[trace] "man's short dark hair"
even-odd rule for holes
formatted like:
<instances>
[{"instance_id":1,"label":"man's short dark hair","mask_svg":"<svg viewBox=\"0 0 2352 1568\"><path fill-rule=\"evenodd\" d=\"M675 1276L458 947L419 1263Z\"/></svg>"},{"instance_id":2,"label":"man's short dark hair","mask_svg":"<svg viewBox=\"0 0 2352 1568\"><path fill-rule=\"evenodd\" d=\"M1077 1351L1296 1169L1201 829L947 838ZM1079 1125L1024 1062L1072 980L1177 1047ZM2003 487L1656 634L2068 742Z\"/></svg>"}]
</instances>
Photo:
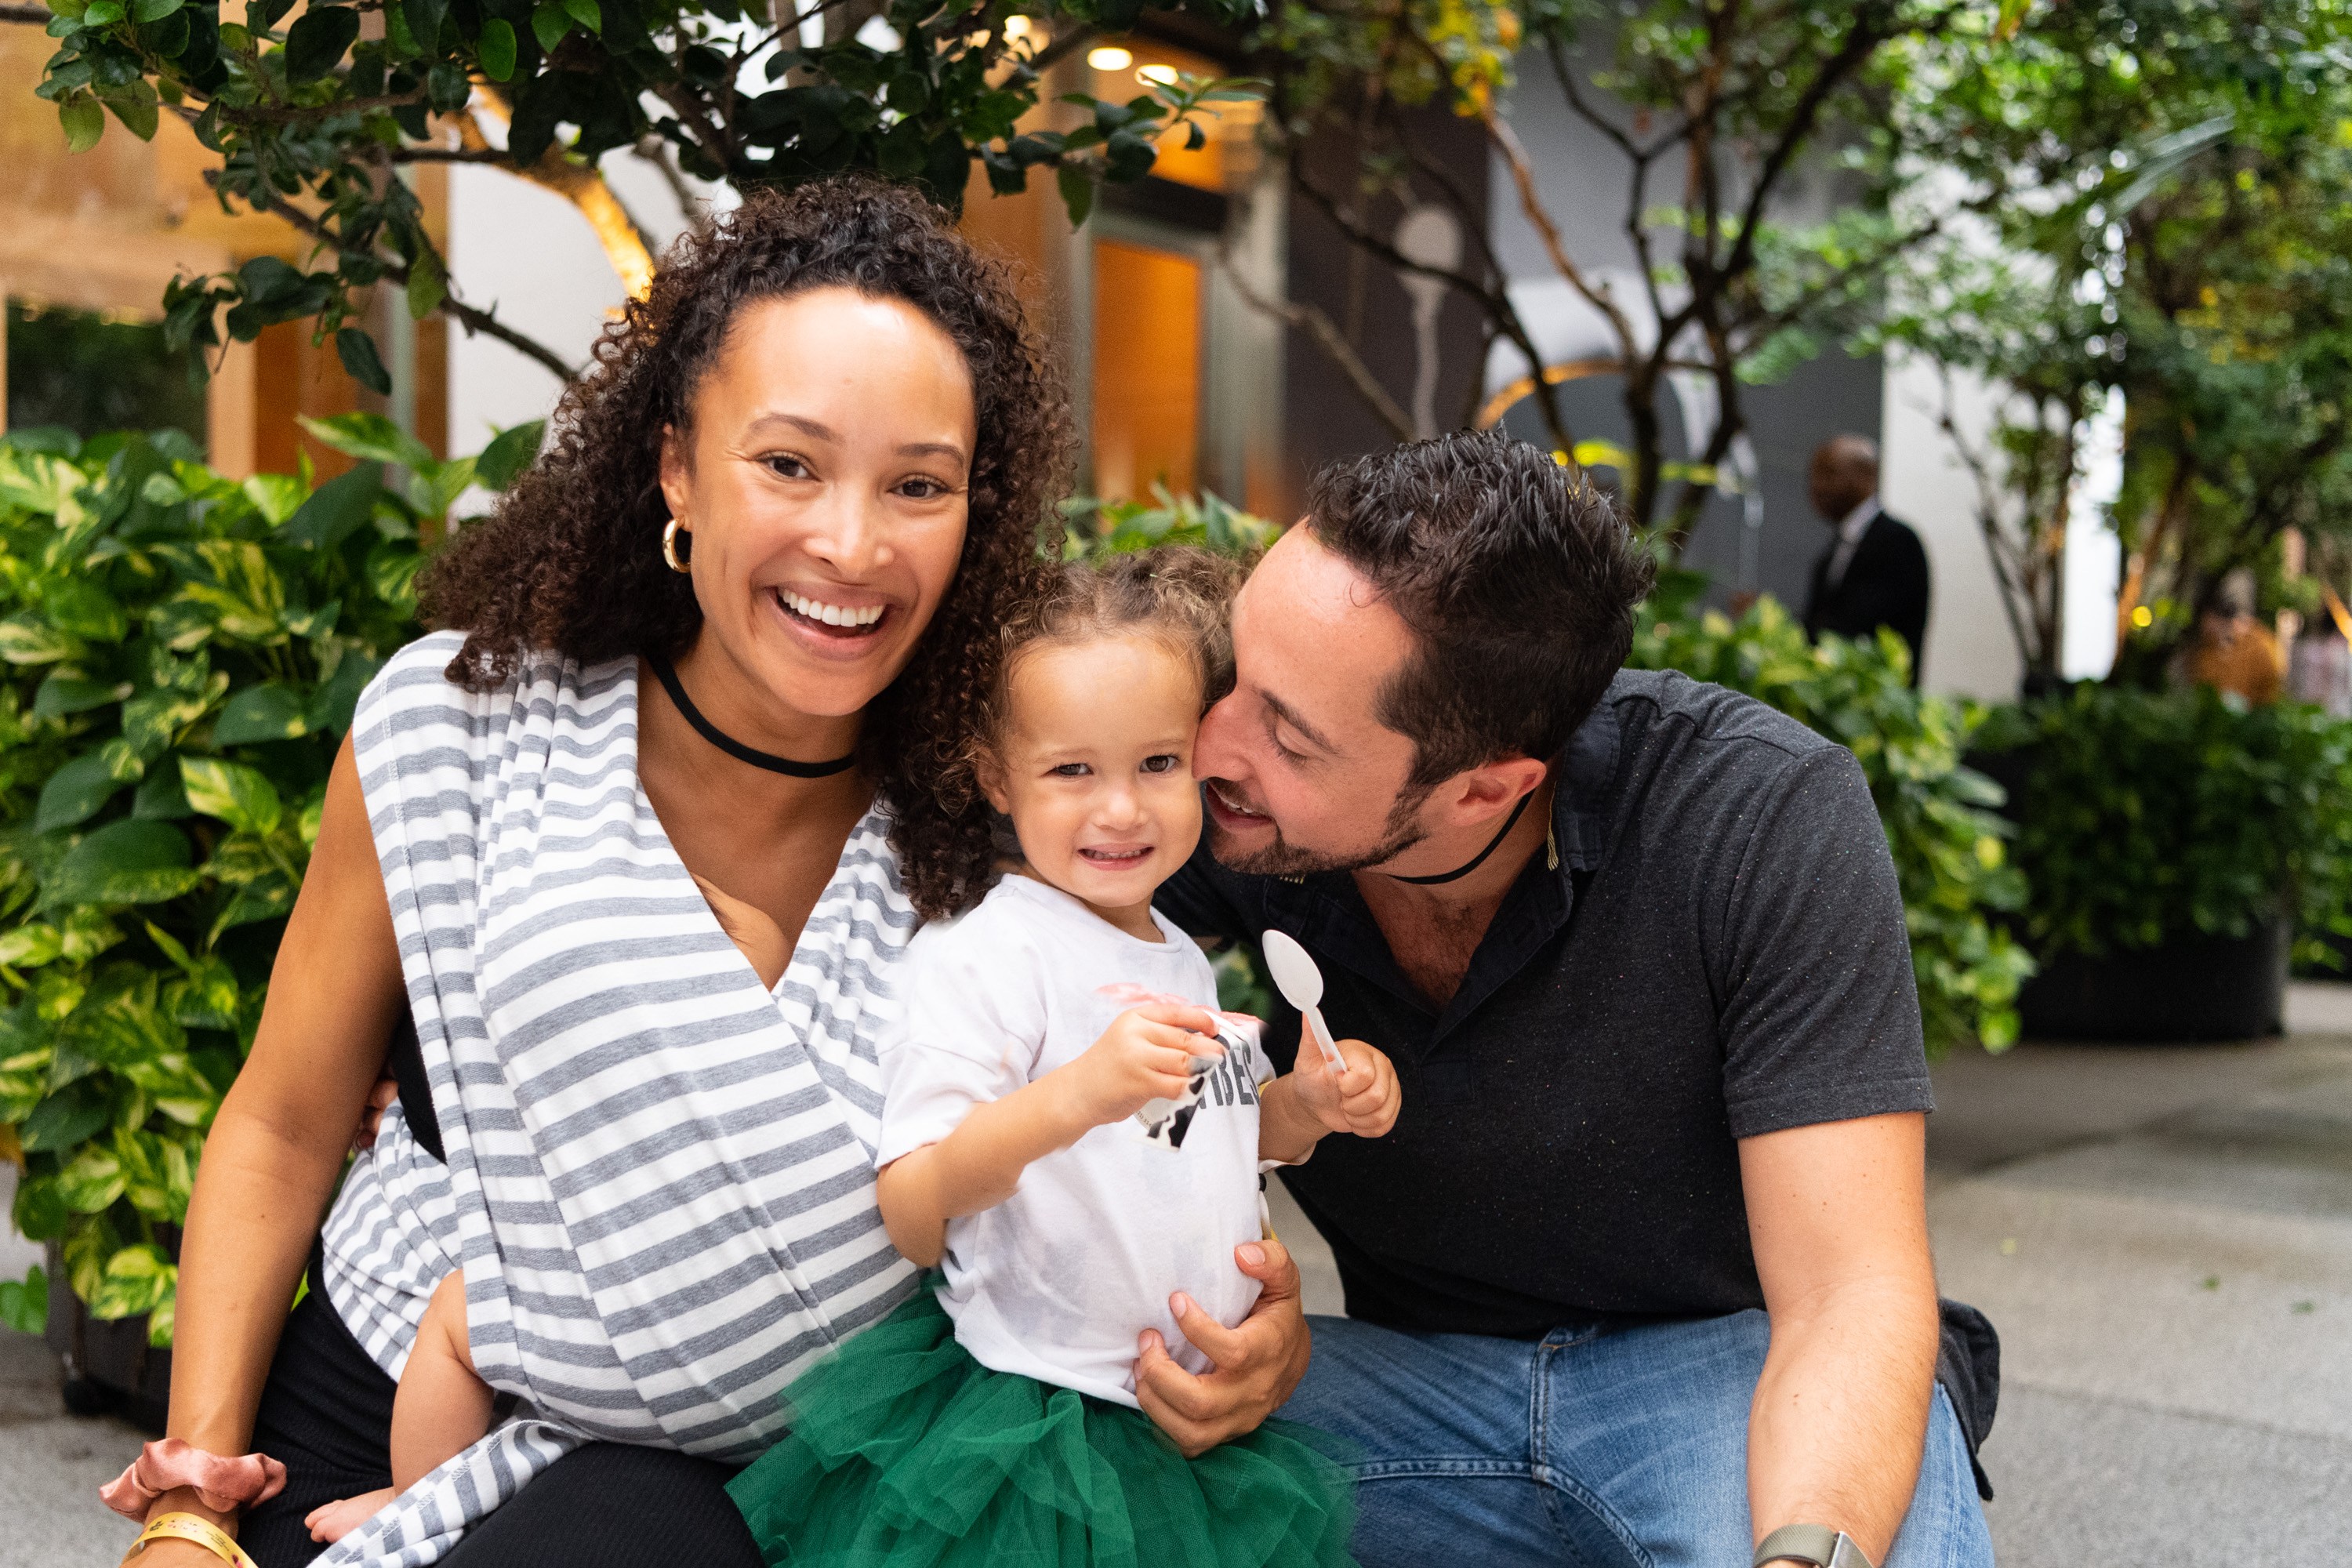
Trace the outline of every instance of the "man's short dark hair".
<instances>
[{"instance_id":1,"label":"man's short dark hair","mask_svg":"<svg viewBox=\"0 0 2352 1568\"><path fill-rule=\"evenodd\" d=\"M1307 521L1317 539L1370 581L1417 636L1420 647L1378 696L1380 721L1414 742L1419 751L1410 787L1423 792L1459 772L1508 756L1553 759L1602 695L1630 650L1635 607L1653 586L1654 565L1609 500L1580 474L1538 447L1492 432L1463 432L1328 466L1312 481Z\"/></svg>"}]
</instances>

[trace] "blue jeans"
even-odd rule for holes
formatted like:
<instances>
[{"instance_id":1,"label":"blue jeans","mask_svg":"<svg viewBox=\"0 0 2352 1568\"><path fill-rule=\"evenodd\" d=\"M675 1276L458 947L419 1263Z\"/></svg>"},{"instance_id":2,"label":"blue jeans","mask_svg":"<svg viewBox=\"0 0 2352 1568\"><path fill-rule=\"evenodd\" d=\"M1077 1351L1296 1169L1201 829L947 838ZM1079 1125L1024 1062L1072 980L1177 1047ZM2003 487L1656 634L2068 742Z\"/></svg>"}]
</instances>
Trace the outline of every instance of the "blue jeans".
<instances>
[{"instance_id":1,"label":"blue jeans","mask_svg":"<svg viewBox=\"0 0 2352 1568\"><path fill-rule=\"evenodd\" d=\"M1473 1335L1410 1333L1338 1318L1312 1317L1313 1359L1305 1379L1279 1415L1330 1431L1358 1447L1359 1517L1351 1548L1365 1568L1451 1563L1481 1568L1570 1564L1582 1568L1746 1568L1753 1552L1746 1480L1747 1424L1769 1337L1765 1313L1752 1310L1726 1317L1612 1330L1565 1328L1534 1342ZM1992 1550L1958 1420L1939 1387L1915 1496L1885 1568L1990 1568Z\"/></svg>"}]
</instances>

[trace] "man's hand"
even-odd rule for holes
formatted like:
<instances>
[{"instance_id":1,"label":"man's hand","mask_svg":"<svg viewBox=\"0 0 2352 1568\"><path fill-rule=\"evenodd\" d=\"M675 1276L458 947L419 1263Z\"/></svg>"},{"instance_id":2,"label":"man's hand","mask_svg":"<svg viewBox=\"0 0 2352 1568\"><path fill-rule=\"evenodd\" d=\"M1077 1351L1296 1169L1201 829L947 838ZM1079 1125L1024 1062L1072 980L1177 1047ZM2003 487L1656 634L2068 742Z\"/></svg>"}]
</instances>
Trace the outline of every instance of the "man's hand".
<instances>
[{"instance_id":1,"label":"man's hand","mask_svg":"<svg viewBox=\"0 0 2352 1568\"><path fill-rule=\"evenodd\" d=\"M1066 1077L1066 1090L1089 1126L1102 1126L1123 1121L1154 1100L1180 1098L1190 1085L1192 1058L1223 1057L1224 1048L1216 1039L1217 1019L1204 1008L1153 1003L1124 1011L1083 1055L1049 1077Z\"/></svg>"},{"instance_id":2,"label":"man's hand","mask_svg":"<svg viewBox=\"0 0 2352 1568\"><path fill-rule=\"evenodd\" d=\"M1137 1395L1143 1411L1190 1458L1255 1429L1281 1405L1305 1373L1309 1355L1309 1336L1300 1301L1298 1273L1285 1247L1271 1238L1237 1247L1234 1258L1242 1272L1262 1282L1262 1292L1251 1312L1239 1326L1228 1330L1181 1292L1171 1302L1186 1340L1209 1358L1213 1369L1202 1376L1188 1373L1171 1357L1160 1333L1147 1329L1139 1338L1136 1376Z\"/></svg>"},{"instance_id":3,"label":"man's hand","mask_svg":"<svg viewBox=\"0 0 2352 1568\"><path fill-rule=\"evenodd\" d=\"M1384 1136L1393 1126L1401 1108L1401 1088L1394 1067L1385 1054L1360 1040L1346 1039L1336 1042L1346 1067L1336 1073L1318 1049L1309 1050L1303 1040L1292 1076L1298 1106L1328 1131L1370 1137Z\"/></svg>"}]
</instances>

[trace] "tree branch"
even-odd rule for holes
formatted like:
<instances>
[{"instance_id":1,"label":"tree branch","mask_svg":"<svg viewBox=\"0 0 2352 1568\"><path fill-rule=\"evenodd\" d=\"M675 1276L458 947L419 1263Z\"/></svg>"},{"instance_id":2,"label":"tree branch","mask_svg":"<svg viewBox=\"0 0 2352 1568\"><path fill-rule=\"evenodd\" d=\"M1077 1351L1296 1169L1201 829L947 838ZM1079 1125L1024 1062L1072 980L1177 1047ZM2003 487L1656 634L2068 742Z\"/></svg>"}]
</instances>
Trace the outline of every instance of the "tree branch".
<instances>
[{"instance_id":1,"label":"tree branch","mask_svg":"<svg viewBox=\"0 0 2352 1568\"><path fill-rule=\"evenodd\" d=\"M583 372L543 345L498 321L495 316L446 295L437 309L463 325L469 335L481 334L503 342L538 363L566 384L577 379ZM341 250L341 242L326 226L281 197L271 196L265 198L262 207L327 247ZM404 287L411 272L408 265L394 258L375 256L386 277Z\"/></svg>"},{"instance_id":2,"label":"tree branch","mask_svg":"<svg viewBox=\"0 0 2352 1568\"><path fill-rule=\"evenodd\" d=\"M1530 364L1539 372L1542 360L1507 297L1507 287L1493 287L1457 270L1428 267L1405 257L1390 240L1378 236L1307 177L1296 157L1290 161L1292 185L1307 196L1360 251L1378 258L1396 270L1443 279L1478 300L1490 320L1501 323ZM1573 445L1552 400L1548 395L1543 405L1549 430L1562 447Z\"/></svg>"},{"instance_id":3,"label":"tree branch","mask_svg":"<svg viewBox=\"0 0 2352 1568\"><path fill-rule=\"evenodd\" d=\"M1311 303L1270 300L1259 292L1233 260L1229 243L1220 242L1218 262L1244 301L1254 309L1307 333L1398 441L1411 441L1417 433L1410 417L1371 372L1325 310Z\"/></svg>"},{"instance_id":4,"label":"tree branch","mask_svg":"<svg viewBox=\"0 0 2352 1568\"><path fill-rule=\"evenodd\" d=\"M1637 347L1630 323L1607 289L1595 287L1568 254L1559 230L1542 203L1529 159L1515 132L1490 106L1482 108L1479 118L1488 132L1489 141L1506 158L1524 216L1538 233L1555 268L1574 289L1608 318L1627 358L1631 359Z\"/></svg>"},{"instance_id":5,"label":"tree branch","mask_svg":"<svg viewBox=\"0 0 2352 1568\"><path fill-rule=\"evenodd\" d=\"M508 163L508 155L499 149L487 147L453 149L418 146L405 146L383 150L385 161L394 164L435 163L460 163L502 165Z\"/></svg>"},{"instance_id":6,"label":"tree branch","mask_svg":"<svg viewBox=\"0 0 2352 1568\"><path fill-rule=\"evenodd\" d=\"M1812 132L1829 99L1891 34L1872 32L1864 17L1858 16L1839 49L1822 63L1798 100L1781 133L1765 157L1740 215L1740 232L1718 275L1728 279L1739 276L1752 265L1756 235L1761 222L1763 210L1778 183ZM1708 238L1710 264L1714 234L1710 231Z\"/></svg>"},{"instance_id":7,"label":"tree branch","mask_svg":"<svg viewBox=\"0 0 2352 1568\"><path fill-rule=\"evenodd\" d=\"M45 28L57 16L44 5L0 4L0 22L37 26Z\"/></svg>"}]
</instances>

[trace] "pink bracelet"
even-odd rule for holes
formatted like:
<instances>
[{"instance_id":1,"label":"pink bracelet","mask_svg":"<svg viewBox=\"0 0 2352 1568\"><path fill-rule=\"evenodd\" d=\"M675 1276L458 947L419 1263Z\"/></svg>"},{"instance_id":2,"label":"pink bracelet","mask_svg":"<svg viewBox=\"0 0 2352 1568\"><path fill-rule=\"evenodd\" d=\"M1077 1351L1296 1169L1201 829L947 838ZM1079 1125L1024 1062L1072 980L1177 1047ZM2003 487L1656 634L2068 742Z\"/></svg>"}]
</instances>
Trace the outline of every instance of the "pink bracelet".
<instances>
[{"instance_id":1,"label":"pink bracelet","mask_svg":"<svg viewBox=\"0 0 2352 1568\"><path fill-rule=\"evenodd\" d=\"M135 1521L143 1521L147 1511L160 1496L177 1488L194 1488L203 1506L218 1513L256 1505L276 1495L286 1485L287 1472L283 1463L260 1453L226 1458L202 1450L175 1436L146 1443L140 1455L115 1480L99 1489L101 1500L114 1511Z\"/></svg>"}]
</instances>

